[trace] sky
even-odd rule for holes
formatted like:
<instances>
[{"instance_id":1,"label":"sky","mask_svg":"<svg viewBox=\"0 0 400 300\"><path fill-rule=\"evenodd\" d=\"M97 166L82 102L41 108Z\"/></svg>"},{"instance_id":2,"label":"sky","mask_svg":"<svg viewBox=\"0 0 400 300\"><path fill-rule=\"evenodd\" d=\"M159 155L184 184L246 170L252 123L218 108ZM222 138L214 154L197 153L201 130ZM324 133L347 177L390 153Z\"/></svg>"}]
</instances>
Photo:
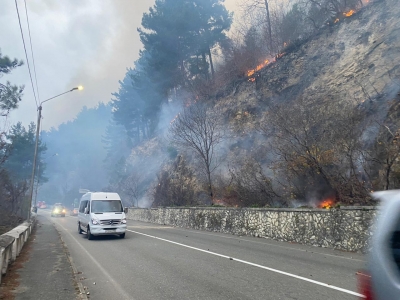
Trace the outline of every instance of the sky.
<instances>
[{"instance_id":1,"label":"sky","mask_svg":"<svg viewBox=\"0 0 400 300\"><path fill-rule=\"evenodd\" d=\"M123 79L128 67L132 67L142 46L136 29L140 26L142 15L154 4L155 0L52 0L26 0L38 84L39 98L42 101L80 85L84 86L84 91L74 91L45 103L42 112L42 129L48 130L74 118L83 106L94 107L97 103L111 101L112 93L118 91L118 81ZM2 54L26 62L23 66L16 69L11 74L0 78L1 83L8 81L14 84L25 85L24 95L18 109L12 112L7 123L11 125L21 121L25 126L32 121L36 123L37 111L21 36L15 0L1 0L0 19L0 47ZM31 65L32 77L34 73L30 48L24 0L17 0L29 61ZM236 13L238 0L226 0L225 5L228 10Z\"/></svg>"}]
</instances>

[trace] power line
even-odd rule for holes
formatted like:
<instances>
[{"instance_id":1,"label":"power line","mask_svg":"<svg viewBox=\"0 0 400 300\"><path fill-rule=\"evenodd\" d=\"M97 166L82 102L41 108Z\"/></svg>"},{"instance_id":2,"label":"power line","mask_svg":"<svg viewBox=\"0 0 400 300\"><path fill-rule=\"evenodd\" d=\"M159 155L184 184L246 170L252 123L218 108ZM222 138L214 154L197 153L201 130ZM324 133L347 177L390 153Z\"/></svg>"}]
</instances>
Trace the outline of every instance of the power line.
<instances>
[{"instance_id":1,"label":"power line","mask_svg":"<svg viewBox=\"0 0 400 300\"><path fill-rule=\"evenodd\" d=\"M28 14L26 2L26 0L24 0L26 15L27 22L28 28L29 38L31 51L33 64L34 76L35 74L36 91L38 96L38 100L40 104L40 97L37 80L37 77L35 64L34 55L32 43L30 28Z\"/></svg>"},{"instance_id":2,"label":"power line","mask_svg":"<svg viewBox=\"0 0 400 300\"><path fill-rule=\"evenodd\" d=\"M15 0L15 3L18 17L21 34L24 48L26 58L29 72L30 78L31 83L34 95L35 103L36 101L36 105L38 108L38 102L36 96L35 90L34 88L32 76L30 68L30 66L26 49L22 27L19 12L17 2L17 0Z\"/></svg>"}]
</instances>

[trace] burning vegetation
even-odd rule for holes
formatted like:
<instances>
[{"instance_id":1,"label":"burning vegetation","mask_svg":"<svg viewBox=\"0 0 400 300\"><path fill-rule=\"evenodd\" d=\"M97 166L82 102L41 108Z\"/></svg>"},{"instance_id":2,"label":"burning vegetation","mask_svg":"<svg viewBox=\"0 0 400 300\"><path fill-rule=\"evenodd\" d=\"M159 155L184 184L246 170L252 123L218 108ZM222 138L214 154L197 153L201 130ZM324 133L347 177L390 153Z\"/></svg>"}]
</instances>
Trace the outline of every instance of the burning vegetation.
<instances>
[{"instance_id":1,"label":"burning vegetation","mask_svg":"<svg viewBox=\"0 0 400 300\"><path fill-rule=\"evenodd\" d=\"M329 198L324 200L320 203L319 203L317 207L319 208L326 209L330 209L334 207L335 203L333 199Z\"/></svg>"},{"instance_id":2,"label":"burning vegetation","mask_svg":"<svg viewBox=\"0 0 400 300\"><path fill-rule=\"evenodd\" d=\"M255 67L257 68L252 69L247 71L247 77L249 77L249 81L255 81L255 78L253 76L254 74L262 69L270 63L270 61L271 60L267 59L260 64Z\"/></svg>"},{"instance_id":3,"label":"burning vegetation","mask_svg":"<svg viewBox=\"0 0 400 300\"><path fill-rule=\"evenodd\" d=\"M342 14L346 17L349 17L355 14L355 9L354 11L353 9L349 11Z\"/></svg>"}]
</instances>

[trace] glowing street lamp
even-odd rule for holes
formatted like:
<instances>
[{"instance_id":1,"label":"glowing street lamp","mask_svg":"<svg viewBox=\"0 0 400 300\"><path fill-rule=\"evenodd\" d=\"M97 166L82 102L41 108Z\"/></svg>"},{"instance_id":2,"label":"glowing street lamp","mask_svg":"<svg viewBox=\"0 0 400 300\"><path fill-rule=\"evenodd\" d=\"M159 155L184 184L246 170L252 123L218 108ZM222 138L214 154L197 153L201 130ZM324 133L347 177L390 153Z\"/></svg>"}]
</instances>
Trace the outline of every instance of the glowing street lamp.
<instances>
[{"instance_id":1,"label":"glowing street lamp","mask_svg":"<svg viewBox=\"0 0 400 300\"><path fill-rule=\"evenodd\" d=\"M28 220L30 220L32 204L33 197L34 183L35 174L36 168L37 155L38 147L39 134L42 108L43 103L47 102L53 99L70 92L77 90L83 90L83 86L73 87L72 89L60 94L50 98L41 102L38 108L38 115L36 132L36 136L35 147L33 165L31 178L30 185L30 192L29 196L30 202L28 213Z\"/></svg>"}]
</instances>

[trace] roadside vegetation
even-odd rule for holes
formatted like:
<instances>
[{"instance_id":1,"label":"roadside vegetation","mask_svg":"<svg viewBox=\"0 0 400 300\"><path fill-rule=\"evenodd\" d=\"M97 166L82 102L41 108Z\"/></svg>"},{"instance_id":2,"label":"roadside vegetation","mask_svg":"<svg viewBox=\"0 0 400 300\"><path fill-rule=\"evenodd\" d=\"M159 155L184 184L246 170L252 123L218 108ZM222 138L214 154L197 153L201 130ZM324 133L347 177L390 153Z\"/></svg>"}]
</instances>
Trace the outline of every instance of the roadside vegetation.
<instances>
[{"instance_id":1,"label":"roadside vegetation","mask_svg":"<svg viewBox=\"0 0 400 300\"><path fill-rule=\"evenodd\" d=\"M36 126L32 123L26 128L20 123L13 125L8 124L7 118L12 110L17 109L23 95L24 87L14 85L8 81L4 83L0 83L0 119L1 123L0 136L0 228L6 229L11 226L26 218L29 208L29 200L27 196L32 169L32 165L35 141L35 134ZM11 59L0 52L0 77L1 79L12 72L16 68L22 66L23 62L16 59ZM38 179L43 183L47 180L43 175L46 166L41 162L38 167L40 168ZM39 142L39 158L45 152L46 146Z\"/></svg>"}]
</instances>

